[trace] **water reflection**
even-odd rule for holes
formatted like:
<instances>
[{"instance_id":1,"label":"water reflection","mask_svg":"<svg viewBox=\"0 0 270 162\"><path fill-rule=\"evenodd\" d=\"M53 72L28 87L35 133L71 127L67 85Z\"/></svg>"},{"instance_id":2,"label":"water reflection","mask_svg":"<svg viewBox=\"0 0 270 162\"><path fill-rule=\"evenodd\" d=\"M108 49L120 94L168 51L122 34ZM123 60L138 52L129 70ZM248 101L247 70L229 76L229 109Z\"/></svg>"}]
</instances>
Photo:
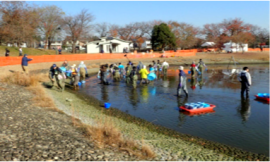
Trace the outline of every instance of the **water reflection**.
<instances>
[{"instance_id":1,"label":"water reflection","mask_svg":"<svg viewBox=\"0 0 270 162\"><path fill-rule=\"evenodd\" d=\"M191 77L190 82L190 86L192 90L195 90L196 88L196 82L195 78Z\"/></svg>"},{"instance_id":2,"label":"water reflection","mask_svg":"<svg viewBox=\"0 0 270 162\"><path fill-rule=\"evenodd\" d=\"M251 110L250 99L248 98L241 97L241 104L238 110L238 111L240 114L243 122L246 122L250 116L251 112Z\"/></svg>"},{"instance_id":3,"label":"water reflection","mask_svg":"<svg viewBox=\"0 0 270 162\"><path fill-rule=\"evenodd\" d=\"M101 88L101 97L104 102L109 102L109 97L107 87L102 85Z\"/></svg>"},{"instance_id":4,"label":"water reflection","mask_svg":"<svg viewBox=\"0 0 270 162\"><path fill-rule=\"evenodd\" d=\"M148 91L148 86L147 85L143 85L141 88L141 94L143 103L148 103L149 94Z\"/></svg>"},{"instance_id":5,"label":"water reflection","mask_svg":"<svg viewBox=\"0 0 270 162\"><path fill-rule=\"evenodd\" d=\"M136 89L132 88L131 91L131 93L129 93L130 95L129 94L130 104L133 105L134 110L138 109L137 108L138 102L139 102L139 98L138 93Z\"/></svg>"},{"instance_id":6,"label":"water reflection","mask_svg":"<svg viewBox=\"0 0 270 162\"><path fill-rule=\"evenodd\" d=\"M203 75L199 75L197 79L198 84L200 88L201 90L204 84Z\"/></svg>"},{"instance_id":7,"label":"water reflection","mask_svg":"<svg viewBox=\"0 0 270 162\"><path fill-rule=\"evenodd\" d=\"M163 82L162 81L163 85L162 83L163 87L169 87L169 81L167 76L165 74L162 78Z\"/></svg>"},{"instance_id":8,"label":"water reflection","mask_svg":"<svg viewBox=\"0 0 270 162\"><path fill-rule=\"evenodd\" d=\"M183 126L186 120L186 116L183 112L179 111L179 118L178 116L179 121L178 126L180 126L181 128L182 124ZM177 102L178 108L185 105L188 101L188 98L186 97L183 98L177 97Z\"/></svg>"}]
</instances>

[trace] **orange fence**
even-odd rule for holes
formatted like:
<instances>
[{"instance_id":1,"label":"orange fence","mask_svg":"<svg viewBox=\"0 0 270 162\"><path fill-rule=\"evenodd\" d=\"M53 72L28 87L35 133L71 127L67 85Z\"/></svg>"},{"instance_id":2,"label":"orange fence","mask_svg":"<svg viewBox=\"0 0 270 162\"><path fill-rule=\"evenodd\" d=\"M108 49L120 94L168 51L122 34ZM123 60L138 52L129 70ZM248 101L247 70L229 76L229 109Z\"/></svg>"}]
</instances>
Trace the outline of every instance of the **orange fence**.
<instances>
[{"instance_id":1,"label":"orange fence","mask_svg":"<svg viewBox=\"0 0 270 162\"><path fill-rule=\"evenodd\" d=\"M115 54L83 54L63 55L52 55L32 56L28 56L28 58L32 58L33 60L28 63L34 63L53 62L61 62L65 60L70 61L74 61L93 60L112 59L123 59L125 58L123 53L119 54L121 53ZM21 61L22 57L0 57L0 66L15 65L21 64ZM159 53L145 54L130 54L131 53L127 54L128 59L135 58L159 58L164 54ZM185 52L183 51L179 52L179 51L171 53L166 51L164 55L165 57L184 56L195 56L197 52Z\"/></svg>"},{"instance_id":2,"label":"orange fence","mask_svg":"<svg viewBox=\"0 0 270 162\"><path fill-rule=\"evenodd\" d=\"M261 51L260 48L248 48L248 51L252 52L256 52ZM269 48L263 48L263 51L269 51Z\"/></svg>"}]
</instances>

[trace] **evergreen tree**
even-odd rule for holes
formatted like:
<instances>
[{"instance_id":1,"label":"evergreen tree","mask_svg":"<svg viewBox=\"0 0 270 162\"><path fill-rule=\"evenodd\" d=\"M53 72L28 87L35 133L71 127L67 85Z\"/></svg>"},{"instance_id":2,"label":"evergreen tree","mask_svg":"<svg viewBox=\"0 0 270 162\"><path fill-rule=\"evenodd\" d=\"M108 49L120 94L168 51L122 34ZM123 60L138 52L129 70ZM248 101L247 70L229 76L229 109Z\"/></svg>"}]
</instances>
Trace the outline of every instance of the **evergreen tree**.
<instances>
[{"instance_id":1,"label":"evergreen tree","mask_svg":"<svg viewBox=\"0 0 270 162\"><path fill-rule=\"evenodd\" d=\"M152 35L151 40L153 49L162 49L166 47L167 46L171 48L175 48L176 46L176 40L174 35L171 31L167 24L163 23L159 25L155 25L152 31Z\"/></svg>"}]
</instances>

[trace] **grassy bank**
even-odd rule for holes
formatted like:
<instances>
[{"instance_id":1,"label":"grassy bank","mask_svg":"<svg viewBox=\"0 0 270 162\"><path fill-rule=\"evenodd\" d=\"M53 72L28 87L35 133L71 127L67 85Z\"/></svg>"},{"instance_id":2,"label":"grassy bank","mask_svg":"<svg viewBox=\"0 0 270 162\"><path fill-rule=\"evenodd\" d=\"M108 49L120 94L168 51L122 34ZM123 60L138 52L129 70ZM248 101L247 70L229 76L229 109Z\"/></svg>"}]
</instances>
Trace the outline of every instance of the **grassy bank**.
<instances>
[{"instance_id":1,"label":"grassy bank","mask_svg":"<svg viewBox=\"0 0 270 162\"><path fill-rule=\"evenodd\" d=\"M23 54L27 54L31 56L46 55L55 55L56 53L56 51L54 50L43 49L31 48L22 48ZM10 52L10 56L19 56L19 47L14 47L0 46L0 56L5 56L5 52L6 50L5 51L6 47ZM62 51L62 54L66 54L68 53L63 53Z\"/></svg>"}]
</instances>

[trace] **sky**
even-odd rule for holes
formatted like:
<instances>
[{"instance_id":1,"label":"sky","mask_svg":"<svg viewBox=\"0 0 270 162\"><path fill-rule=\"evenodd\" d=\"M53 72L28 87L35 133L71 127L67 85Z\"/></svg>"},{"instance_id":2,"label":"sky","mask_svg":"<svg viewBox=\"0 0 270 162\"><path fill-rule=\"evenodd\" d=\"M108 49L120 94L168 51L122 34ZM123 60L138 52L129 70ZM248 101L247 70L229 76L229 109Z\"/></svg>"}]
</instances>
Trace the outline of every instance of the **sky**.
<instances>
[{"instance_id":1,"label":"sky","mask_svg":"<svg viewBox=\"0 0 270 162\"><path fill-rule=\"evenodd\" d=\"M203 27L204 24L211 23L217 23L221 22L225 19L236 18L241 18L244 22L260 26L260 27L269 29L269 1L33 1L27 1L31 4L36 4L40 6L45 5L55 5L63 9L66 15L73 15L79 13L83 9L88 9L95 17L93 24L98 23L105 22L122 26L131 22L138 22L156 20L161 20L166 21L170 20L189 23L197 27Z\"/></svg>"}]
</instances>

